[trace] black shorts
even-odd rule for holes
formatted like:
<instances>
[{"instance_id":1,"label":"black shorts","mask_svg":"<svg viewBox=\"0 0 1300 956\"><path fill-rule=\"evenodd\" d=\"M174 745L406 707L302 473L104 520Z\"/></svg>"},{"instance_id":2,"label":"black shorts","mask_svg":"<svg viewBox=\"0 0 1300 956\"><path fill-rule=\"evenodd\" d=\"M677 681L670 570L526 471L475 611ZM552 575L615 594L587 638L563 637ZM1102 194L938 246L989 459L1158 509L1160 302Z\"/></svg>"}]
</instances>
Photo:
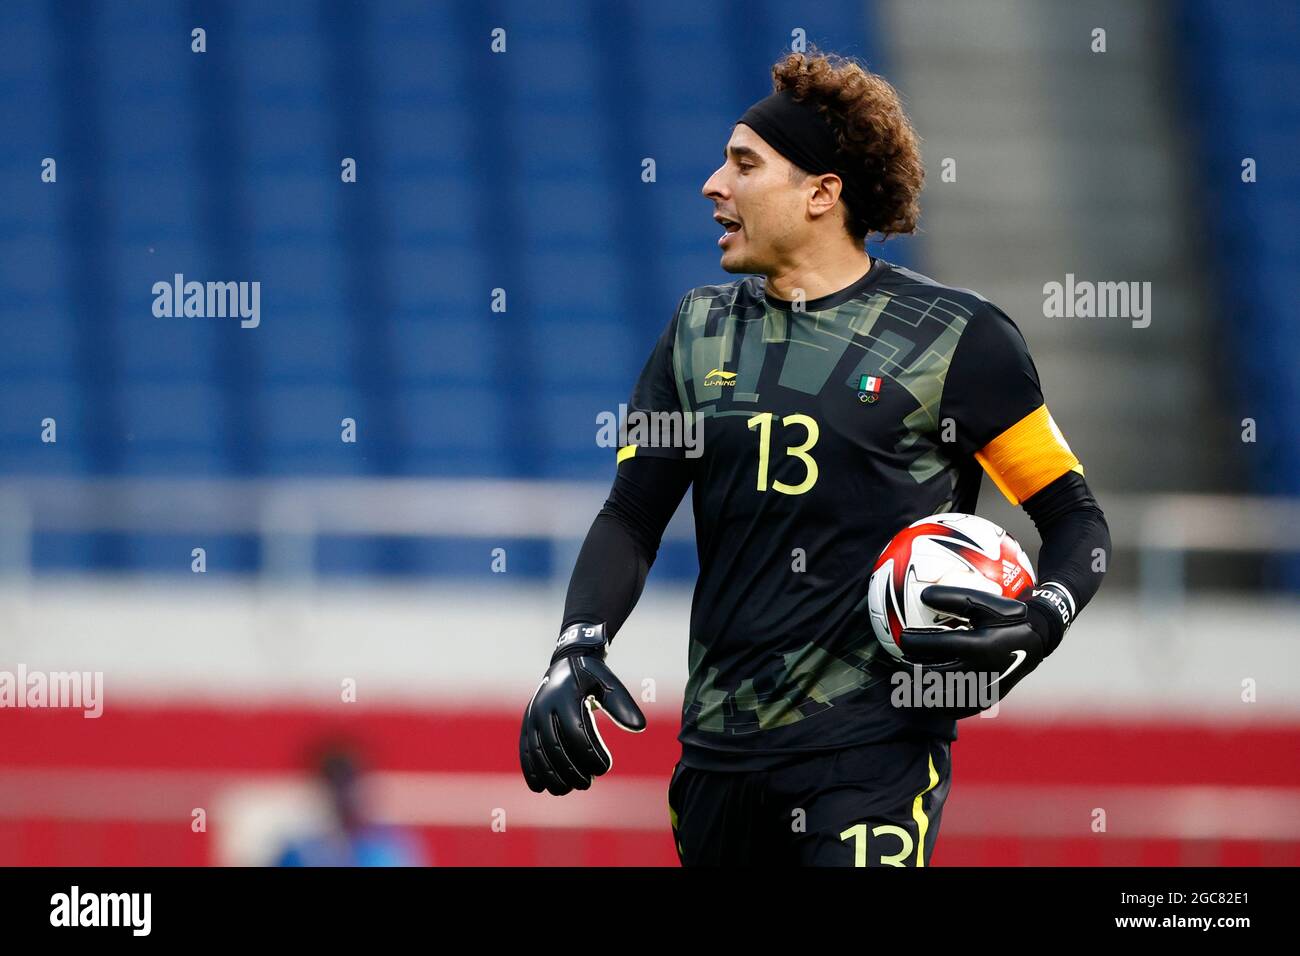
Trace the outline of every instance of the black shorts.
<instances>
[{"instance_id":1,"label":"black shorts","mask_svg":"<svg viewBox=\"0 0 1300 956\"><path fill-rule=\"evenodd\" d=\"M685 866L929 866L951 780L951 742L934 736L838 749L773 769L757 771L710 771L676 764L668 788L669 817L680 862Z\"/></svg>"}]
</instances>

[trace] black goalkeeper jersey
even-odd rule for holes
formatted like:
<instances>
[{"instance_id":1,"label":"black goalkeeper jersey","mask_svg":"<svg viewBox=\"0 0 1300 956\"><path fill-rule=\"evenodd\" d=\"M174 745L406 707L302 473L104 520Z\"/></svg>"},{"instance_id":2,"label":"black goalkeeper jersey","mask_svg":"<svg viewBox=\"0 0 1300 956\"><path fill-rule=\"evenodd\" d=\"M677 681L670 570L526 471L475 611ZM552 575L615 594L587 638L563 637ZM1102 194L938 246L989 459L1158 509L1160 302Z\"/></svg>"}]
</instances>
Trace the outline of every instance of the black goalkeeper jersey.
<instances>
[{"instance_id":1,"label":"black goalkeeper jersey","mask_svg":"<svg viewBox=\"0 0 1300 956\"><path fill-rule=\"evenodd\" d=\"M696 413L703 436L698 455L633 439L618 455L676 458L690 471L700 573L694 592L681 734L684 764L705 769L763 769L808 752L894 739L921 732L955 740L956 724L922 708L895 708L890 702L892 668L872 633L866 608L869 572L894 533L929 513L974 512L984 469L1014 503L1078 465L1045 409L1038 376L1020 331L1004 313L974 292L949 287L877 258L868 273L850 287L799 307L765 295L762 276L693 289L683 297L634 388L628 411Z\"/></svg>"}]
</instances>

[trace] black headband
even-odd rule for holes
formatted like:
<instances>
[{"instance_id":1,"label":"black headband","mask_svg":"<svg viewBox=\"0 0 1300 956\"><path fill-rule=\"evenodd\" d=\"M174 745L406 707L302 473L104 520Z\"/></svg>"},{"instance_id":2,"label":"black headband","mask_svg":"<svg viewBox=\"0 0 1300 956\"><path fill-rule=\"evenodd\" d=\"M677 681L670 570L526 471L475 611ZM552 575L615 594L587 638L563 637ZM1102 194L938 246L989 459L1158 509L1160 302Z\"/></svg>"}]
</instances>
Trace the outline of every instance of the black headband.
<instances>
[{"instance_id":1,"label":"black headband","mask_svg":"<svg viewBox=\"0 0 1300 956\"><path fill-rule=\"evenodd\" d=\"M865 191L858 178L847 173L840 159L836 134L814 104L796 99L793 91L783 90L769 96L750 107L737 122L748 126L775 150L795 165L811 174L833 173L841 178L843 186L841 195L851 212L861 209Z\"/></svg>"}]
</instances>

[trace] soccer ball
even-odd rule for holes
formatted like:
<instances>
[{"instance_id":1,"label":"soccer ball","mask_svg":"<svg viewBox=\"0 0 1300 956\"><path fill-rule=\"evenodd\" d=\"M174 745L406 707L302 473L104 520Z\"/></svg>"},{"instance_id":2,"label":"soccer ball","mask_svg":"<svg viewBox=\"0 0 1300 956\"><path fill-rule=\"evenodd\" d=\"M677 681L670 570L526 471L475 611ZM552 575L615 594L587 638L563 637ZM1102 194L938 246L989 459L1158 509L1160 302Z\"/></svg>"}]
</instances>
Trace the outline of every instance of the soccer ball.
<instances>
[{"instance_id":1,"label":"soccer ball","mask_svg":"<svg viewBox=\"0 0 1300 956\"><path fill-rule=\"evenodd\" d=\"M872 628L879 642L894 659L905 659L897 639L904 629L941 630L968 626L962 618L932 610L921 602L920 593L928 586L938 584L975 589L999 596L1014 597L1036 581L1030 560L1015 538L997 525L979 516L946 512L921 519L895 535L878 558L869 580L868 605Z\"/></svg>"}]
</instances>

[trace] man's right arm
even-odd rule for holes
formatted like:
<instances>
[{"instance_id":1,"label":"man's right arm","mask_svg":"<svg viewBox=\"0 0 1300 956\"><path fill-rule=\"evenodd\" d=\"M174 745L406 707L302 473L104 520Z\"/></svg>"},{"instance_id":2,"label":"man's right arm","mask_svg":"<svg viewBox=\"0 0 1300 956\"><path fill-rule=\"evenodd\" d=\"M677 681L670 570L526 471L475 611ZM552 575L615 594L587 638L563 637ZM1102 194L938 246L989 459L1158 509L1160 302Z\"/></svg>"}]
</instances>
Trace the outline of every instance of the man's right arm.
<instances>
[{"instance_id":1,"label":"man's right arm","mask_svg":"<svg viewBox=\"0 0 1300 956\"><path fill-rule=\"evenodd\" d=\"M605 623L606 639L611 641L634 607L642 591L646 576L656 557L663 533L691 482L690 462L680 459L632 456L620 463L611 492L584 540L569 584L561 631L577 623Z\"/></svg>"},{"instance_id":2,"label":"man's right arm","mask_svg":"<svg viewBox=\"0 0 1300 956\"><path fill-rule=\"evenodd\" d=\"M621 462L608 500L595 519L581 549L569 586L563 628L547 671L524 712L520 738L520 766L531 790L559 795L590 788L593 777L610 771L613 761L596 724L592 708L598 706L621 728L639 733L647 725L638 705L604 662L608 644L634 607L655 557L662 534L690 482L690 464L681 460L633 456Z\"/></svg>"},{"instance_id":3,"label":"man's right arm","mask_svg":"<svg viewBox=\"0 0 1300 956\"><path fill-rule=\"evenodd\" d=\"M591 708L601 707L620 728L640 732L646 723L637 703L604 663L608 645L638 601L664 531L690 483L694 469L681 447L631 447L619 449L616 477L609 496L585 538L570 581L561 632L546 673L525 710L520 737L520 763L530 789L559 795L591 786L592 778L612 768L612 756L600 736ZM686 300L685 296L656 344L634 388L627 407L635 413L684 413L673 367L677 317Z\"/></svg>"}]
</instances>

